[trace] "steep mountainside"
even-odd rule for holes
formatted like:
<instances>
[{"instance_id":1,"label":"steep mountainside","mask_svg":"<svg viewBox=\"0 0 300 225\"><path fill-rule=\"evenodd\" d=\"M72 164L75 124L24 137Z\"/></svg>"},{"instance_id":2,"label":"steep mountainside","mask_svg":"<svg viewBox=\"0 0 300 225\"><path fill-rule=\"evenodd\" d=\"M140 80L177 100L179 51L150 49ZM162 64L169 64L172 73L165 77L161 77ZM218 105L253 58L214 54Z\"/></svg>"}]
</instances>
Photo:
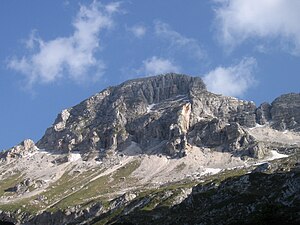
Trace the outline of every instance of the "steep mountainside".
<instances>
[{"instance_id":1,"label":"steep mountainside","mask_svg":"<svg viewBox=\"0 0 300 225\"><path fill-rule=\"evenodd\" d=\"M269 217L282 214L290 224L298 222L300 208L299 204L300 104L300 94L293 93L280 96L271 103L264 103L258 107L252 102L215 94L208 91L200 78L177 74L167 74L158 76L128 81L114 87L110 87L71 108L63 110L37 143L27 140L0 154L0 221L6 221L15 224L242 224L243 215L248 215L245 223L251 224L258 220L266 221L264 210L272 206Z\"/></svg>"},{"instance_id":2,"label":"steep mountainside","mask_svg":"<svg viewBox=\"0 0 300 225\"><path fill-rule=\"evenodd\" d=\"M49 128L44 136L36 145L41 149L50 149L60 150L64 152L79 151L84 158L100 157L115 151L121 151L133 141L139 144L145 153L150 151L164 140L163 153L172 156L182 156L187 148L188 144L212 147L220 146L226 151L233 151L242 150L243 154L259 157L264 155L256 144L254 138L249 136L241 126L252 127L256 126L256 108L253 102L242 101L231 97L226 97L214 94L207 91L204 84L200 78L171 74L167 75L130 81L115 87L109 88L90 98L75 107L65 110L58 116L53 126ZM99 150L103 153L99 155Z\"/></svg>"}]
</instances>

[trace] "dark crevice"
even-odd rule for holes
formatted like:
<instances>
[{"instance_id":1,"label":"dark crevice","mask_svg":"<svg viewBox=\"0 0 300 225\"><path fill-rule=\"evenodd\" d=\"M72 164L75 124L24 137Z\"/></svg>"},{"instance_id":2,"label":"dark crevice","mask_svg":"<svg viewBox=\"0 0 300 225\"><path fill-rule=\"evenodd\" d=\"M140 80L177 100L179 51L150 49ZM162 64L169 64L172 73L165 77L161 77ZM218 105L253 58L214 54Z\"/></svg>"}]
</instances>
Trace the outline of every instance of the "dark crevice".
<instances>
[{"instance_id":1,"label":"dark crevice","mask_svg":"<svg viewBox=\"0 0 300 225\"><path fill-rule=\"evenodd\" d=\"M16 225L14 223L0 220L0 225Z\"/></svg>"}]
</instances>

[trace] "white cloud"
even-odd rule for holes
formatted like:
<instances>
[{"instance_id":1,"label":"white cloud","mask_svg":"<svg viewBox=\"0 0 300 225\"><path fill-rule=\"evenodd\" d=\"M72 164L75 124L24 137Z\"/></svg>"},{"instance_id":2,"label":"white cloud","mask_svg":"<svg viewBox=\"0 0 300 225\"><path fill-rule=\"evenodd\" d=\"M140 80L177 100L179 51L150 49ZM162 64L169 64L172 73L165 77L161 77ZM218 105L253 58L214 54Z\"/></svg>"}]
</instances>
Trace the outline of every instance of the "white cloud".
<instances>
[{"instance_id":1,"label":"white cloud","mask_svg":"<svg viewBox=\"0 0 300 225\"><path fill-rule=\"evenodd\" d=\"M220 33L220 41L227 46L231 50L238 45L248 39L255 38L268 38L268 40L274 40L278 37L280 39L279 43L280 47L290 51L291 53L300 54L300 28L299 24L300 18L300 0L241 0L214 0L217 4L217 8L215 9L217 25Z\"/></svg>"},{"instance_id":2,"label":"white cloud","mask_svg":"<svg viewBox=\"0 0 300 225\"><path fill-rule=\"evenodd\" d=\"M29 39L26 43L26 47L30 50L26 55L20 58L14 58L9 61L8 67L24 74L27 78L29 86L35 83L48 83L53 82L62 77L66 76L71 79L79 82L87 79L95 79L101 75L105 66L104 65L101 60L96 59L95 52L100 48L99 38L100 32L104 29L110 28L113 25L112 14L118 10L118 3L113 3L105 6L94 0L89 6L82 5L73 22L74 31L72 35L68 37L58 37L52 40L46 41L36 35L36 32L32 32ZM87 72L93 68L93 76Z\"/></svg>"},{"instance_id":3,"label":"white cloud","mask_svg":"<svg viewBox=\"0 0 300 225\"><path fill-rule=\"evenodd\" d=\"M205 56L205 52L200 46L196 39L190 38L188 38L173 30L171 28L169 25L160 21L156 21L154 25L155 33L158 37L162 38L167 41L170 45L170 50L174 50L187 53L188 55L193 57L197 59L203 59Z\"/></svg>"},{"instance_id":4,"label":"white cloud","mask_svg":"<svg viewBox=\"0 0 300 225\"><path fill-rule=\"evenodd\" d=\"M128 30L132 32L134 36L138 38L142 38L146 33L147 30L145 26L141 25L136 25L132 27L128 29Z\"/></svg>"},{"instance_id":5,"label":"white cloud","mask_svg":"<svg viewBox=\"0 0 300 225\"><path fill-rule=\"evenodd\" d=\"M114 13L118 12L120 10L121 2L113 2L111 3L106 5L105 8L106 11L111 14Z\"/></svg>"},{"instance_id":6,"label":"white cloud","mask_svg":"<svg viewBox=\"0 0 300 225\"><path fill-rule=\"evenodd\" d=\"M206 74L203 78L208 90L214 93L221 94L229 96L241 96L250 88L256 84L256 82L253 73L257 63L254 58L244 58L239 64L225 68L226 67L218 67Z\"/></svg>"},{"instance_id":7,"label":"white cloud","mask_svg":"<svg viewBox=\"0 0 300 225\"><path fill-rule=\"evenodd\" d=\"M150 58L143 61L143 64L142 68L137 71L144 74L147 76L149 76L163 74L171 72L180 72L180 67L176 65L170 60L154 56Z\"/></svg>"}]
</instances>

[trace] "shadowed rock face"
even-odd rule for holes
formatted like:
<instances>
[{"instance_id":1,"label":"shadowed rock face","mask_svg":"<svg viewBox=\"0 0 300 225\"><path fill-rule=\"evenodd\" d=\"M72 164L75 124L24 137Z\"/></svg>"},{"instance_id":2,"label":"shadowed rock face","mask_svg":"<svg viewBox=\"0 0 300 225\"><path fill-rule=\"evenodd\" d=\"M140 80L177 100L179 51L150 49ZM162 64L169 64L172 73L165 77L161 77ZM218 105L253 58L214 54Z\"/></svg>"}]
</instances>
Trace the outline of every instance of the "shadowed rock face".
<instances>
[{"instance_id":1,"label":"shadowed rock face","mask_svg":"<svg viewBox=\"0 0 300 225\"><path fill-rule=\"evenodd\" d=\"M299 194L300 188L300 177L299 169L294 169L289 172L276 172L271 174L265 173L253 172L249 174L227 179L219 183L212 182L207 184L200 184L194 187L191 194L181 203L170 208L159 205L158 207L148 211L139 209L113 219L109 224L119 225L132 224L137 224L141 225L146 224L159 224L167 225L194 224L212 225L219 224L245 224L249 225L254 224L296 225L300 223L299 214L299 204L300 198Z\"/></svg>"},{"instance_id":2,"label":"shadowed rock face","mask_svg":"<svg viewBox=\"0 0 300 225\"><path fill-rule=\"evenodd\" d=\"M78 151L90 158L118 149L120 150L131 141L135 141L146 151L161 142L165 142L162 152L173 156L182 156L189 144L194 144L193 142L189 143L187 137L190 132L197 134L194 130L199 128L197 124L217 119L226 124L237 123L242 126L251 127L256 125L255 103L239 100L235 98L218 95L208 92L201 78L175 74L167 74L158 76L128 81L117 86L108 88L77 105L69 109L64 110L59 114L52 127L48 128L44 136L36 145L40 148L67 151ZM232 145L228 150L239 150ZM213 133L220 132L217 130L209 131ZM225 138L219 141L226 141ZM211 143L215 145L219 143Z\"/></svg>"},{"instance_id":3,"label":"shadowed rock face","mask_svg":"<svg viewBox=\"0 0 300 225\"><path fill-rule=\"evenodd\" d=\"M15 224L11 222L1 221L0 219L0 224L3 225L13 225Z\"/></svg>"},{"instance_id":4,"label":"shadowed rock face","mask_svg":"<svg viewBox=\"0 0 300 225\"><path fill-rule=\"evenodd\" d=\"M270 104L265 102L266 103L262 103L256 110L256 119L258 124L264 125L269 121L271 120L271 114L270 109L271 111L271 106Z\"/></svg>"},{"instance_id":5,"label":"shadowed rock face","mask_svg":"<svg viewBox=\"0 0 300 225\"><path fill-rule=\"evenodd\" d=\"M280 130L284 130L288 129L298 131L300 131L300 94L292 93L288 94L285 94L275 99L272 103L272 107L270 111L272 119L273 125L272 125L274 129Z\"/></svg>"},{"instance_id":6,"label":"shadowed rock face","mask_svg":"<svg viewBox=\"0 0 300 225\"><path fill-rule=\"evenodd\" d=\"M203 121L196 124L194 129L190 132L188 137L190 142L198 146L208 146L211 148L215 148L224 151L231 151L234 155L241 156L246 155L255 158L262 158L268 153L260 144L256 142L255 138L248 133L244 128L237 123L233 122L229 124L224 123L217 119L214 119L210 121Z\"/></svg>"}]
</instances>

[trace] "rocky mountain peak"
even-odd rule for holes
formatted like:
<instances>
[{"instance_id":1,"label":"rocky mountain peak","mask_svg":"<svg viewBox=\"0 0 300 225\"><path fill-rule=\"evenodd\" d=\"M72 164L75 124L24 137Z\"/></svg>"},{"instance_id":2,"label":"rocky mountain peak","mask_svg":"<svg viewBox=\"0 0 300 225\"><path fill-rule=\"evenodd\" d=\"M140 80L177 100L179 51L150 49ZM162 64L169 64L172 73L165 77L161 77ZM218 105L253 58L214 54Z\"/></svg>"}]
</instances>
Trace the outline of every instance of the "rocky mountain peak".
<instances>
[{"instance_id":1,"label":"rocky mountain peak","mask_svg":"<svg viewBox=\"0 0 300 225\"><path fill-rule=\"evenodd\" d=\"M219 137L218 143L222 142L227 151L238 150L225 144L224 134L225 124L237 123L242 126L254 127L256 123L256 107L254 103L211 93L207 91L201 78L171 73L163 75L138 79L127 81L117 86L108 88L73 107L62 111L58 116L52 127L48 128L44 136L37 144L38 148L58 150L65 152L78 151L87 159L100 157L104 157L116 151L120 151L133 142L137 143L146 152L159 152L173 156L184 156L190 145L197 144L201 146L208 143L204 140L194 142L195 138L191 134L198 134L200 126L202 134L215 135ZM216 120L224 125L221 129L207 130ZM160 146L159 151L156 146Z\"/></svg>"},{"instance_id":2,"label":"rocky mountain peak","mask_svg":"<svg viewBox=\"0 0 300 225\"><path fill-rule=\"evenodd\" d=\"M39 148L52 149L57 149L66 151L77 150L81 151L84 147L88 151L107 149L115 149L122 143L129 139L138 139L138 136L133 137L130 132L132 125L143 118L147 120L152 119L147 114L156 117L161 117L160 113L155 113L150 109L157 104L165 104L164 109L168 108L165 101L171 100L176 107L177 112L180 104L186 100L191 93L199 93L206 92L206 88L201 78L171 73L163 75L138 79L127 81L117 86L108 88L77 105L69 109L64 110L59 114L52 127L47 130L45 135L38 143Z\"/></svg>"},{"instance_id":3,"label":"rocky mountain peak","mask_svg":"<svg viewBox=\"0 0 300 225\"><path fill-rule=\"evenodd\" d=\"M10 161L11 159L22 158L34 153L34 151L35 153L38 149L35 144L31 139L26 139L19 144L15 146L7 151L0 153L0 161L1 159L3 160Z\"/></svg>"},{"instance_id":4,"label":"rocky mountain peak","mask_svg":"<svg viewBox=\"0 0 300 225\"><path fill-rule=\"evenodd\" d=\"M206 87L204 83L200 77L193 77L180 74L170 73L168 74L143 78L131 80L125 82L119 85L114 88L115 94L121 94L129 97L133 97L132 94L137 94L135 97L145 101L149 104L158 103L162 101L178 95L188 95L192 91L196 91L201 92L206 91Z\"/></svg>"}]
</instances>

